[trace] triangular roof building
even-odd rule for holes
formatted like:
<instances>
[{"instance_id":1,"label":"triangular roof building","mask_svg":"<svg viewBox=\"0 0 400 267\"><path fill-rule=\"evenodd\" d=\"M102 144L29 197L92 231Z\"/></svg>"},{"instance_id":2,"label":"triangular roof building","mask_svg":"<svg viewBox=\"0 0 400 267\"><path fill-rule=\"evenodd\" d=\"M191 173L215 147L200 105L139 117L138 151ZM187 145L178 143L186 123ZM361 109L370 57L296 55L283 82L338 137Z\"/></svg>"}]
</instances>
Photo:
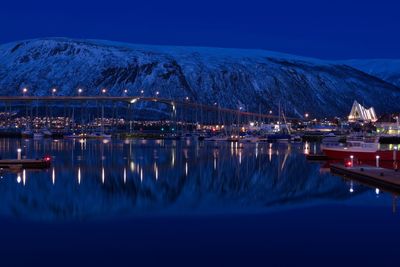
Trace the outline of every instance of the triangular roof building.
<instances>
[{"instance_id":1,"label":"triangular roof building","mask_svg":"<svg viewBox=\"0 0 400 267\"><path fill-rule=\"evenodd\" d=\"M351 122L361 121L366 122L376 122L378 118L373 107L371 107L368 109L364 107L355 100L352 107L351 111L347 119Z\"/></svg>"}]
</instances>

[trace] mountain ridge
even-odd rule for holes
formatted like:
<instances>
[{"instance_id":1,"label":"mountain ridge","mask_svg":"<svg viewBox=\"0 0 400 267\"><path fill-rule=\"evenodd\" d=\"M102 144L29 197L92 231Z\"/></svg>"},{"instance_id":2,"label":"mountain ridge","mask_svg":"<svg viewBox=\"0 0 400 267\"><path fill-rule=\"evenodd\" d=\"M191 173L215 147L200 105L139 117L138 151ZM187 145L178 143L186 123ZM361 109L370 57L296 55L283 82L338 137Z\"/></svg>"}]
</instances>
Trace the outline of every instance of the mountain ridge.
<instances>
[{"instance_id":1,"label":"mountain ridge","mask_svg":"<svg viewBox=\"0 0 400 267\"><path fill-rule=\"evenodd\" d=\"M256 50L200 47L173 47L130 44L100 40L78 40L59 37L34 39L0 45L0 95L19 95L21 87L28 86L32 95L48 95L51 87L56 86L60 95L75 95L77 87L84 87L86 95L100 95L100 88L109 88L109 95L121 95L124 89L129 89L129 94L138 95L142 89L148 97L159 90L161 98L182 99L188 96L191 100L207 104L218 102L221 106L235 109L242 105L248 111L276 111L281 103L288 115L301 117L306 112L319 117L346 116L354 99L376 108L379 113L399 111L400 88L387 81L341 62L328 61L263 50Z\"/></svg>"}]
</instances>

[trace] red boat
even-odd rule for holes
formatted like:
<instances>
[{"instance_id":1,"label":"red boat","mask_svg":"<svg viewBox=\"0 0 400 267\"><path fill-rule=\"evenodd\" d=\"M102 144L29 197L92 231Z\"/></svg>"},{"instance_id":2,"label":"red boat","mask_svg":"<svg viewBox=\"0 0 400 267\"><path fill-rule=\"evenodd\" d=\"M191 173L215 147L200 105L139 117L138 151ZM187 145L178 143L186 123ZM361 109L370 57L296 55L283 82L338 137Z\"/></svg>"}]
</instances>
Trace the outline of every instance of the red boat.
<instances>
[{"instance_id":1,"label":"red boat","mask_svg":"<svg viewBox=\"0 0 400 267\"><path fill-rule=\"evenodd\" d=\"M346 145L338 145L330 146L322 145L322 150L325 155L330 159L344 159L353 157L355 159L361 161L375 161L378 155L380 161L397 161L399 156L397 150L381 150L379 142L375 139L373 140L366 140L348 141Z\"/></svg>"}]
</instances>

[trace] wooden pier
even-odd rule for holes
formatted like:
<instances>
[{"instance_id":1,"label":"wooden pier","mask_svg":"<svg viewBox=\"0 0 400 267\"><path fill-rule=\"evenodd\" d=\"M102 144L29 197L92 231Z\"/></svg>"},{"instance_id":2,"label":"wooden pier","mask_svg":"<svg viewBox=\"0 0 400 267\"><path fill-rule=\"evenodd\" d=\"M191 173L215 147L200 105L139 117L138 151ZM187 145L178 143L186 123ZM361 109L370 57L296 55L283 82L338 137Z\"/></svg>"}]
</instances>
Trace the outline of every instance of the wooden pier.
<instances>
[{"instance_id":1,"label":"wooden pier","mask_svg":"<svg viewBox=\"0 0 400 267\"><path fill-rule=\"evenodd\" d=\"M383 168L376 167L365 165L361 166L347 167L340 164L331 164L330 169L333 174L337 174L360 182L368 185L378 187L384 189L388 191L400 193L400 172L394 170Z\"/></svg>"},{"instance_id":2,"label":"wooden pier","mask_svg":"<svg viewBox=\"0 0 400 267\"><path fill-rule=\"evenodd\" d=\"M0 168L11 169L42 169L49 168L52 162L48 159L3 159L5 160L0 160Z\"/></svg>"}]
</instances>

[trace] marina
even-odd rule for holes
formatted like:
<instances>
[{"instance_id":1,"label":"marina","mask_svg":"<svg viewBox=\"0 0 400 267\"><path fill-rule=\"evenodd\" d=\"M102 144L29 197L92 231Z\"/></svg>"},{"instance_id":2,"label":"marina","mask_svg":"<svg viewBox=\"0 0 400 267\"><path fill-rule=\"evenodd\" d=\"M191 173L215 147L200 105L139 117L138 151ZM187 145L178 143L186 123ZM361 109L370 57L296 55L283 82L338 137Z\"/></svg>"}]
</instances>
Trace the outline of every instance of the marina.
<instances>
[{"instance_id":1,"label":"marina","mask_svg":"<svg viewBox=\"0 0 400 267\"><path fill-rule=\"evenodd\" d=\"M259 0L238 2L225 0L179 1L142 0L122 1L22 1L3 1L0 10L0 185L0 267L11 267L128 267L133 266L180 267L254 267L337 267L398 266L400 246L400 53L399 16L400 2Z\"/></svg>"}]
</instances>

